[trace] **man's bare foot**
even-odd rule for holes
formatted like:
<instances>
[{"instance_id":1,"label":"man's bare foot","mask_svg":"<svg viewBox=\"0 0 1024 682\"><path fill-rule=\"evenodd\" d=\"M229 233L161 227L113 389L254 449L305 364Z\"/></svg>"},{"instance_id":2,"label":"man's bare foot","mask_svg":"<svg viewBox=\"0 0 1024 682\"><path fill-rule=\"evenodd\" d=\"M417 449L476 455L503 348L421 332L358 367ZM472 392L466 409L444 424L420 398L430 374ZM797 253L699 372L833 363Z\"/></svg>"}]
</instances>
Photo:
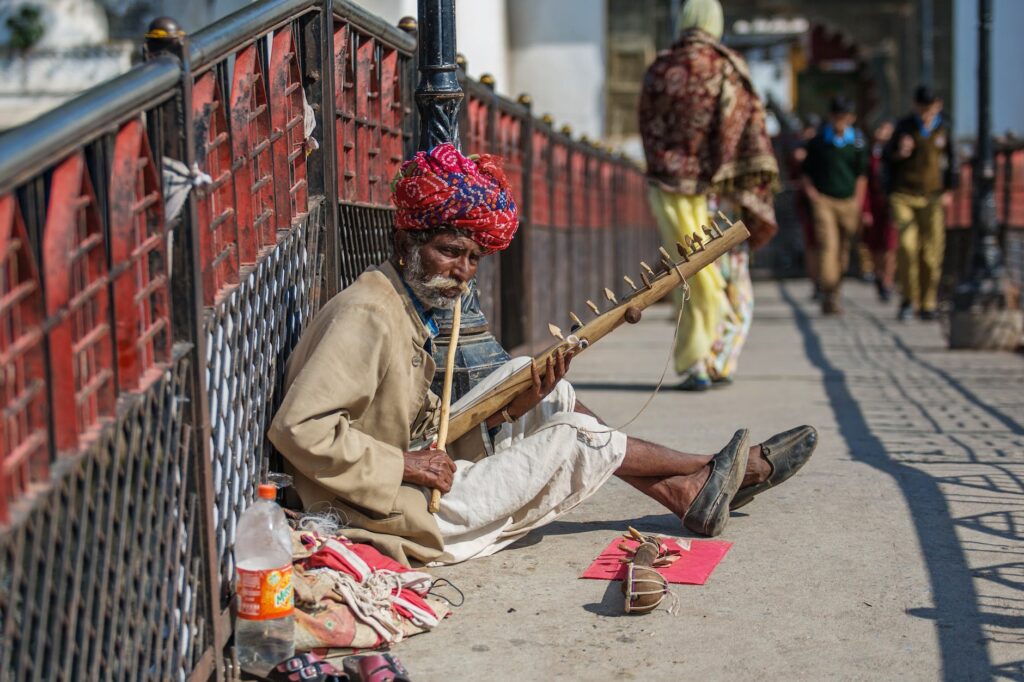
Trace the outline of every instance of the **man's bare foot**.
<instances>
[{"instance_id":1,"label":"man's bare foot","mask_svg":"<svg viewBox=\"0 0 1024 682\"><path fill-rule=\"evenodd\" d=\"M694 474L663 479L658 485L664 492L666 499L663 504L682 519L710 476L711 466L706 466L701 470Z\"/></svg>"},{"instance_id":2,"label":"man's bare foot","mask_svg":"<svg viewBox=\"0 0 1024 682\"><path fill-rule=\"evenodd\" d=\"M771 473L771 466L764 456L760 445L755 445L750 448L747 466L742 483L740 487L743 488L763 482L768 479Z\"/></svg>"},{"instance_id":3,"label":"man's bare foot","mask_svg":"<svg viewBox=\"0 0 1024 682\"><path fill-rule=\"evenodd\" d=\"M623 480L669 509L673 513L682 519L709 477L711 469L710 465L705 465L701 470L693 474L674 476L665 478L647 477L620 476Z\"/></svg>"}]
</instances>

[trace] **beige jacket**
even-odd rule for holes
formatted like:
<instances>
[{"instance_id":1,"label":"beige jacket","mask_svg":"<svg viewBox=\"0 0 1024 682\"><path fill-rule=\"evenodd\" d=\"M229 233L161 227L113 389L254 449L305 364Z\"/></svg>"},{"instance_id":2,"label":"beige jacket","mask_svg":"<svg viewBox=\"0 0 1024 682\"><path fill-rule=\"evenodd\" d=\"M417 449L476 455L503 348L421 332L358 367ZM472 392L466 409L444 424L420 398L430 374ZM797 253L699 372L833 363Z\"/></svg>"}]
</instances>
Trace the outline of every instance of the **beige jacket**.
<instances>
[{"instance_id":1,"label":"beige jacket","mask_svg":"<svg viewBox=\"0 0 1024 682\"><path fill-rule=\"evenodd\" d=\"M352 539L368 541L403 563L432 561L443 552L443 541L433 516L426 510L430 491L402 483L405 450L410 449L410 442L436 430L439 400L429 389L436 367L424 344L429 336L395 268L387 263L364 272L355 282L328 302L312 320L290 357L285 380L285 396L267 435L289 463L295 489L306 509L318 510L328 505L343 512L350 526L344 534ZM475 459L485 451L479 431L474 430L448 450Z\"/></svg>"}]
</instances>

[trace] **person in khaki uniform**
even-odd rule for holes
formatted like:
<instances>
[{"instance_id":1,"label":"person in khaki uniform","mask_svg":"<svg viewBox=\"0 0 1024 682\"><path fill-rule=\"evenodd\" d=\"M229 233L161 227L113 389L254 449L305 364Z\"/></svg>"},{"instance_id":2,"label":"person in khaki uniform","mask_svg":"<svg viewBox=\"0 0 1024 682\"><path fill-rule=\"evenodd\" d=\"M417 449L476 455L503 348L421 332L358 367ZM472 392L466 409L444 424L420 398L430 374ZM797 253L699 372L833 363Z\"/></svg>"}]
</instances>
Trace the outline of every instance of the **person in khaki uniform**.
<instances>
[{"instance_id":1,"label":"person in khaki uniform","mask_svg":"<svg viewBox=\"0 0 1024 682\"><path fill-rule=\"evenodd\" d=\"M868 168L867 145L863 137L854 127L855 117L853 103L845 97L836 96L831 103L829 120L814 139L809 142L803 166L803 185L812 207L815 237L819 253L819 281L822 293L822 312L826 315L841 314L840 287L843 274L848 265L851 243L860 226L862 205L867 183L866 173Z\"/></svg>"},{"instance_id":2,"label":"person in khaki uniform","mask_svg":"<svg viewBox=\"0 0 1024 682\"><path fill-rule=\"evenodd\" d=\"M935 319L939 284L945 247L945 210L951 201L950 191L955 188L958 180L957 163L949 126L942 116L943 102L927 86L919 86L914 95L914 112L897 123L886 153L890 180L889 195L892 217L899 231L898 278L902 299L898 317L905 321L913 317L915 309L923 320Z\"/></svg>"},{"instance_id":3,"label":"person in khaki uniform","mask_svg":"<svg viewBox=\"0 0 1024 682\"><path fill-rule=\"evenodd\" d=\"M285 395L267 435L286 459L302 506L308 510L336 509L346 521L345 536L370 543L401 562L452 563L491 554L575 507L615 474L666 507L694 532L715 536L723 530L731 510L792 475L808 460L817 442L816 430L808 426L789 430L751 448L743 429L715 456L688 454L627 436L606 426L576 400L571 384L563 380L570 359L559 354L520 396L443 451L430 445L438 425L438 399L429 390L435 369L429 350L436 328L430 311L454 306L462 284L474 277L479 259L508 246L519 222L504 174L493 156L469 160L447 143L404 164L394 186L396 210L395 255L390 261L368 270L325 305L308 326L288 362ZM509 361L461 399L471 402L507 375L532 362L528 357ZM431 488L445 492L438 515L427 512Z\"/></svg>"}]
</instances>

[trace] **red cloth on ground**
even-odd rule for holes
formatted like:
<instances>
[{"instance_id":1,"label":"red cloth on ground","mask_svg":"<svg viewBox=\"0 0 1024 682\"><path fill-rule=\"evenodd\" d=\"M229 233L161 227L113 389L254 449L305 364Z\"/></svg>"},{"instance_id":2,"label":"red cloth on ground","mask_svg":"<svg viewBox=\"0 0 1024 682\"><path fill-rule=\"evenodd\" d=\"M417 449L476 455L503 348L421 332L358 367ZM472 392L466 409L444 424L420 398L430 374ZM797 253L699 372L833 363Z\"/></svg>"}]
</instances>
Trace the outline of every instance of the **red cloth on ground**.
<instances>
[{"instance_id":1,"label":"red cloth on ground","mask_svg":"<svg viewBox=\"0 0 1024 682\"><path fill-rule=\"evenodd\" d=\"M666 538L663 542L669 549L678 551L681 557L670 565L656 569L670 583L703 585L732 546L730 542L718 540L692 540L689 551L683 550L675 540ZM639 543L633 540L615 539L609 545L588 568L581 577L585 579L624 580L627 566L619 561L626 556L626 552L619 548L620 543L634 549Z\"/></svg>"}]
</instances>

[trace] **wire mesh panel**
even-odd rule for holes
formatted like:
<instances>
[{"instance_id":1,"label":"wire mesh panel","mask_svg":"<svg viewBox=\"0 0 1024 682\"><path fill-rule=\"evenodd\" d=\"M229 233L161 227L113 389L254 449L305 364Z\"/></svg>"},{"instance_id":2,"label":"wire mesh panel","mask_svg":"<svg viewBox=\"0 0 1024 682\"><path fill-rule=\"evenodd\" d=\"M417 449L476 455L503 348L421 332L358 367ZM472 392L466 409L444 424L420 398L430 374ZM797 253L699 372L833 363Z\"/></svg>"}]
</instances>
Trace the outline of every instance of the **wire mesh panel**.
<instances>
[{"instance_id":1,"label":"wire mesh panel","mask_svg":"<svg viewBox=\"0 0 1024 682\"><path fill-rule=\"evenodd\" d=\"M4 647L0 647L0 679L82 680L108 679L184 680L211 642L206 628L210 615L202 579L204 558L199 550L201 514L196 494L195 463L187 436L188 346L179 346L174 364L145 392L126 402L113 428L106 429L81 456L74 458L26 518L5 537L0 550L0 597Z\"/></svg>"},{"instance_id":2,"label":"wire mesh panel","mask_svg":"<svg viewBox=\"0 0 1024 682\"><path fill-rule=\"evenodd\" d=\"M348 287L366 268L383 262L390 257L392 250L391 237L394 221L394 210L389 208L377 208L345 204L339 206L339 244L341 252L341 263L342 285Z\"/></svg>"},{"instance_id":3,"label":"wire mesh panel","mask_svg":"<svg viewBox=\"0 0 1024 682\"><path fill-rule=\"evenodd\" d=\"M239 515L252 499L261 474L266 471L268 447L264 435L280 399L280 385L287 357L314 310L319 297L316 288L319 274L318 237L323 217L321 203L315 203L307 218L300 220L262 260L208 314L203 325L206 337L206 378L211 426L211 454L213 459L214 521L217 551L223 589L221 608L226 606L234 580L231 552Z\"/></svg>"},{"instance_id":4,"label":"wire mesh panel","mask_svg":"<svg viewBox=\"0 0 1024 682\"><path fill-rule=\"evenodd\" d=\"M47 403L45 361L42 342L43 302L38 273L19 207L11 195L0 196L0 376L4 377L2 388L2 415L0 425L0 524L10 521L9 505L28 493L32 484L47 480L49 459L47 424L49 407Z\"/></svg>"}]
</instances>

